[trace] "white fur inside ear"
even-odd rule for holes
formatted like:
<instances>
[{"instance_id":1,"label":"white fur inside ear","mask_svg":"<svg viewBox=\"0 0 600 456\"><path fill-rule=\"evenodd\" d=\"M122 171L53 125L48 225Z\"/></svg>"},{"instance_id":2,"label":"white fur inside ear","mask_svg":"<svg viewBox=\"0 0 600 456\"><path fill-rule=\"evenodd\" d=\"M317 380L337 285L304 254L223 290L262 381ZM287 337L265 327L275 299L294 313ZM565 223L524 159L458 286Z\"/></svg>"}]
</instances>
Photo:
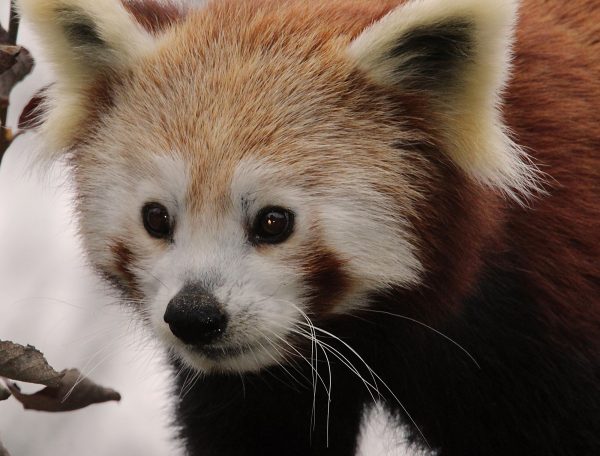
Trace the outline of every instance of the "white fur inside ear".
<instances>
[{"instance_id":1,"label":"white fur inside ear","mask_svg":"<svg viewBox=\"0 0 600 456\"><path fill-rule=\"evenodd\" d=\"M478 182L491 186L518 200L538 189L537 173L522 149L511 140L501 118L501 97L510 73L511 50L518 5L518 0L413 0L397 8L367 29L351 43L347 51L351 59L378 84L432 93L427 94L439 122L438 128L444 142L444 147L457 166ZM445 72L428 71L420 88L418 82L420 66L424 62L430 65L429 70L435 69L436 62L427 62L427 50L423 49L421 41L414 49L402 48L402 41L416 31L423 34L429 29L432 35L444 29L444 24L468 24L469 41L464 48L468 50L462 59L459 51L455 57L457 68L456 80L447 81ZM430 79L440 77L436 84L432 84ZM457 44L448 39L448 45Z\"/></svg>"},{"instance_id":2,"label":"white fur inside ear","mask_svg":"<svg viewBox=\"0 0 600 456\"><path fill-rule=\"evenodd\" d=\"M49 149L57 151L66 146L76 130L79 122L84 114L84 107L87 101L84 94L101 73L119 73L137 60L151 52L155 45L155 39L132 17L119 0L19 0L18 5L20 13L26 21L31 23L46 53L41 58L47 59L52 66L57 79L55 84L49 89L48 118L44 125L50 145Z\"/></svg>"}]
</instances>

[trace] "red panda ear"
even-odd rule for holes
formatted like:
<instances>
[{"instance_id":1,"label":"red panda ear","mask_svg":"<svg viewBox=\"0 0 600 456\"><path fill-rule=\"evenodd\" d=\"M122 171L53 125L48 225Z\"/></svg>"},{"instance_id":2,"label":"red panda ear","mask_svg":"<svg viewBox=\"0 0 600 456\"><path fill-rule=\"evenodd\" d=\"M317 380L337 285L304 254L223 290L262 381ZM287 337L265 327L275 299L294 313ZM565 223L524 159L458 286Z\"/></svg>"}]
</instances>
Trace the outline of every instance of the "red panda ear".
<instances>
[{"instance_id":1,"label":"red panda ear","mask_svg":"<svg viewBox=\"0 0 600 456\"><path fill-rule=\"evenodd\" d=\"M445 150L459 168L481 183L492 186L517 199L530 193L536 186L535 170L528 163L526 155L507 135L501 116L501 95L509 75L513 32L517 14L517 0L412 0L397 8L367 29L351 43L348 52L359 68L378 84L424 95L433 110Z\"/></svg>"},{"instance_id":2,"label":"red panda ear","mask_svg":"<svg viewBox=\"0 0 600 456\"><path fill-rule=\"evenodd\" d=\"M40 39L40 43L45 50L44 56L52 66L56 77L56 82L49 91L46 111L48 116L44 126L52 149L59 150L65 147L76 133L78 124L86 113L85 108L90 102L87 98L94 84L103 79L115 78L124 73L137 60L152 51L156 44L157 38L142 26L120 0L19 0L18 6L24 19L32 24Z\"/></svg>"}]
</instances>

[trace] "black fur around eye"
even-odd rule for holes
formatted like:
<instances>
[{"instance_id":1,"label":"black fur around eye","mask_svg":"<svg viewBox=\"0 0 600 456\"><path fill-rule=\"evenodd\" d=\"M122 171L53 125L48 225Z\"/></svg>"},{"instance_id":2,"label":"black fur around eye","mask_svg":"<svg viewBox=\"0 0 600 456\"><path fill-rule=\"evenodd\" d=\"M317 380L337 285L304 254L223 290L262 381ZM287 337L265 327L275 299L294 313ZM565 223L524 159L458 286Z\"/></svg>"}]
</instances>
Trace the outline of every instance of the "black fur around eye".
<instances>
[{"instance_id":1,"label":"black fur around eye","mask_svg":"<svg viewBox=\"0 0 600 456\"><path fill-rule=\"evenodd\" d=\"M167 209L163 205L153 202L144 205L142 209L142 216L145 229L152 237L161 239L170 238L172 235L172 228L173 228L171 219Z\"/></svg>"},{"instance_id":2,"label":"black fur around eye","mask_svg":"<svg viewBox=\"0 0 600 456\"><path fill-rule=\"evenodd\" d=\"M264 243L273 244L280 243L288 239L292 233L294 226L294 214L289 210L279 207L266 207L259 212L253 224L252 231L252 238L255 243Z\"/></svg>"}]
</instances>

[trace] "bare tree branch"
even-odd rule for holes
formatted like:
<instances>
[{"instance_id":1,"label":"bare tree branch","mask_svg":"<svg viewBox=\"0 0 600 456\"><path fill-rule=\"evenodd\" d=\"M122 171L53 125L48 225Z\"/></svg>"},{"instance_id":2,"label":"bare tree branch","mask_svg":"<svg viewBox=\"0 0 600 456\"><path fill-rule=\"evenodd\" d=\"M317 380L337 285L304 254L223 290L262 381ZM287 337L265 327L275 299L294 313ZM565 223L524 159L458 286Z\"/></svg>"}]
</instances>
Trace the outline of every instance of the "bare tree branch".
<instances>
[{"instance_id":1,"label":"bare tree branch","mask_svg":"<svg viewBox=\"0 0 600 456\"><path fill-rule=\"evenodd\" d=\"M11 0L11 5L9 22L8 41L9 44L15 45L16 43L18 32L20 19L17 13L16 8L15 0Z\"/></svg>"},{"instance_id":2,"label":"bare tree branch","mask_svg":"<svg viewBox=\"0 0 600 456\"><path fill-rule=\"evenodd\" d=\"M5 152L12 141L13 135L6 127L9 99L10 93L15 85L31 72L34 64L32 56L25 48L16 45L16 41L19 27L19 18L15 10L15 1L11 0L11 8L8 32L0 26L0 138L0 163Z\"/></svg>"}]
</instances>

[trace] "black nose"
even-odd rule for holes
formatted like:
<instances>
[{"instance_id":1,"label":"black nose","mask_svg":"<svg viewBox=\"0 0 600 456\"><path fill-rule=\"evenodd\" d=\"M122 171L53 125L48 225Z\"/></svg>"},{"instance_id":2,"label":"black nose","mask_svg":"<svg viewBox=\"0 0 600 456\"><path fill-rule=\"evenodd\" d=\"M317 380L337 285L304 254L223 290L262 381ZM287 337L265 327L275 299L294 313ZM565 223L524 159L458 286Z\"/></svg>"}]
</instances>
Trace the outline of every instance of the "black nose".
<instances>
[{"instance_id":1,"label":"black nose","mask_svg":"<svg viewBox=\"0 0 600 456\"><path fill-rule=\"evenodd\" d=\"M219 303L214 296L202 288L194 285L187 285L169 302L163 319L169 326L174 335L187 344L204 345L211 343L223 333L227 325L227 316L221 309Z\"/></svg>"}]
</instances>

